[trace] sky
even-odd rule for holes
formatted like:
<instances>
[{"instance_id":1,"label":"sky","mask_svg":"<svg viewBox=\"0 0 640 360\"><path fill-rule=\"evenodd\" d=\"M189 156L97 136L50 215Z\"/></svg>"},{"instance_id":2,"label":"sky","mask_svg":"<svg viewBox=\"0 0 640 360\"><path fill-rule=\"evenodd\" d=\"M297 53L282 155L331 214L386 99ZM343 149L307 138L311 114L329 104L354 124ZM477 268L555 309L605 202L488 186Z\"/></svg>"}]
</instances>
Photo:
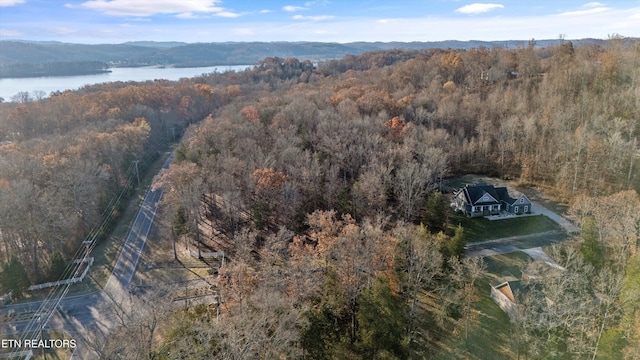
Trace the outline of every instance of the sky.
<instances>
[{"instance_id":1,"label":"sky","mask_svg":"<svg viewBox=\"0 0 640 360\"><path fill-rule=\"evenodd\" d=\"M640 0L628 0L603 2L564 0L491 0L484 2L457 0L310 0L257 1L243 0L0 0L0 40L15 39L97 44L102 43L121 43L129 41L232 42L263 41L319 41L323 42L388 41L501 40L555 39L561 36L566 39L598 38L605 39L612 35L628 37L640 37Z\"/></svg>"}]
</instances>

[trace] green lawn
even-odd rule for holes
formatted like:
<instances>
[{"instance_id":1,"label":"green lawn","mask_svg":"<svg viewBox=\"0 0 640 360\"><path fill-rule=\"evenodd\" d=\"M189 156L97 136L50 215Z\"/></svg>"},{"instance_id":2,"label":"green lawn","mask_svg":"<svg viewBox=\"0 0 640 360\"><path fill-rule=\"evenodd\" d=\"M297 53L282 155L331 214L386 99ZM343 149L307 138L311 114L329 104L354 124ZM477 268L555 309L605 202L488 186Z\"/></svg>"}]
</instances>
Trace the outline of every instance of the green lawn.
<instances>
[{"instance_id":1,"label":"green lawn","mask_svg":"<svg viewBox=\"0 0 640 360\"><path fill-rule=\"evenodd\" d=\"M604 332L598 347L598 351L596 359L618 359L623 357L623 352L626 351L637 356L640 352L637 345L640 339L638 336L640 333L640 321L638 317L637 312L640 307L640 254L635 254L628 259L623 282L619 297L619 300L622 305L621 318L617 324L609 326ZM632 358L632 355L627 358Z\"/></svg>"},{"instance_id":2,"label":"green lawn","mask_svg":"<svg viewBox=\"0 0 640 360\"><path fill-rule=\"evenodd\" d=\"M520 251L518 251L513 253L497 255L484 258L484 262L486 266L485 273L490 274L493 280L506 275L511 275L521 279L522 269L532 260L530 256Z\"/></svg>"},{"instance_id":3,"label":"green lawn","mask_svg":"<svg viewBox=\"0 0 640 360\"><path fill-rule=\"evenodd\" d=\"M506 237L526 235L556 230L561 230L560 226L554 221L543 215L535 216L523 216L500 220L490 220L483 218L469 218L461 214L455 214L451 219L450 224L454 229L459 224L464 228L467 242L476 242L497 239Z\"/></svg>"},{"instance_id":4,"label":"green lawn","mask_svg":"<svg viewBox=\"0 0 640 360\"><path fill-rule=\"evenodd\" d=\"M442 353L438 354L437 359L472 359L476 360L493 359L513 359L518 358L511 343L511 326L508 315L498 307L496 303L490 298L490 283L498 280L504 275L510 274L518 277L522 268L530 261L530 257L522 252L509 253L485 258L486 270L476 283L479 299L475 306L476 316L470 328L466 340L463 331L447 340Z\"/></svg>"}]
</instances>

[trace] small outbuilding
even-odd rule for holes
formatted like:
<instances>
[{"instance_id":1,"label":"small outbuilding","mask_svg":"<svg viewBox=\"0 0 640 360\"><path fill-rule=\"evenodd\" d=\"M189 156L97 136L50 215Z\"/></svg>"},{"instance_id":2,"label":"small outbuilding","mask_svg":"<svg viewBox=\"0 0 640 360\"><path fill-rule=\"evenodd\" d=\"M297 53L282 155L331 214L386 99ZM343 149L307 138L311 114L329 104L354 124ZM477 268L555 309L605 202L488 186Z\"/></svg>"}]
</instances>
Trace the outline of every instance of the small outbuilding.
<instances>
[{"instance_id":1,"label":"small outbuilding","mask_svg":"<svg viewBox=\"0 0 640 360\"><path fill-rule=\"evenodd\" d=\"M528 289L531 285L530 281L536 279L540 281L554 277L565 276L566 270L550 264L543 260L539 259L531 262L522 270L522 276L520 280L511 275L490 284L491 290L490 296L503 311L509 315L511 323L516 320L518 304ZM545 298L547 307L553 306L553 302L549 298ZM541 318L546 315L542 312L538 314Z\"/></svg>"},{"instance_id":2,"label":"small outbuilding","mask_svg":"<svg viewBox=\"0 0 640 360\"><path fill-rule=\"evenodd\" d=\"M514 322L517 311L517 307L515 295L516 291L520 291L521 287L521 283L520 280L516 280L512 281L505 281L491 286L491 292L490 296L503 311L509 315L511 321Z\"/></svg>"}]
</instances>

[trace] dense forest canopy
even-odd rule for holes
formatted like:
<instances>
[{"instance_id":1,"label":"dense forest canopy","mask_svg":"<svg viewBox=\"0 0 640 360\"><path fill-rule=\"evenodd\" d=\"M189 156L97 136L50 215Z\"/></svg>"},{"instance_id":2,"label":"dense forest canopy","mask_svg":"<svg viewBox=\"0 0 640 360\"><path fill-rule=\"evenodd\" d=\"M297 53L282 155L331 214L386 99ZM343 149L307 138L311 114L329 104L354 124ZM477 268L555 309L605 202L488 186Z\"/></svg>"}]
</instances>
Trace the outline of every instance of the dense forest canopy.
<instances>
[{"instance_id":1,"label":"dense forest canopy","mask_svg":"<svg viewBox=\"0 0 640 360\"><path fill-rule=\"evenodd\" d=\"M464 229L448 223L443 181L454 175L474 173L544 185L559 199L577 204L572 208L584 227L598 219L599 239L625 237L600 255L603 264L621 260L623 265L637 252L637 197L640 190L640 92L640 44L613 38L604 46L574 46L570 41L540 49L534 43L513 49L489 48L376 51L317 64L292 58L266 58L245 72L208 75L178 82L115 83L92 86L34 101L28 94L21 103L0 103L0 262L21 261L33 282L42 280L55 253L70 254L103 211L110 194L122 187L131 162L166 146L174 133L184 133L175 162L158 183L166 188L164 206L181 241L228 254L232 261L221 272L222 320L215 326L208 309L189 309L187 325L173 328L163 341L188 357L218 356L231 359L256 357L367 358L426 358L439 354L444 337L467 332L477 295L473 284L483 270L480 261L464 258ZM565 353L599 346L598 328L621 319L604 315L604 320L581 328L588 336L577 343L562 338ZM597 207L602 198L627 204L629 225L598 217ZM544 358L554 352L533 340L523 352ZM383 320L373 315L381 311L388 315ZM637 331L627 342L639 342ZM121 340L134 335L123 332Z\"/></svg>"}]
</instances>

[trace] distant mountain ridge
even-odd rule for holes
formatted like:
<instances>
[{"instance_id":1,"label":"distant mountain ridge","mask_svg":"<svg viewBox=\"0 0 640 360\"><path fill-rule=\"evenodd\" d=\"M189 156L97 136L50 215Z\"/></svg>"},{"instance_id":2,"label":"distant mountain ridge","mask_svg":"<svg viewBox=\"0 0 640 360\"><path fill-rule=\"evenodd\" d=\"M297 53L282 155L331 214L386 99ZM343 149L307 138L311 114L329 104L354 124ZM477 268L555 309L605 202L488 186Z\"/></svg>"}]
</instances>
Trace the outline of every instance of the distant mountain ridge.
<instances>
[{"instance_id":1,"label":"distant mountain ridge","mask_svg":"<svg viewBox=\"0 0 640 360\"><path fill-rule=\"evenodd\" d=\"M187 45L189 43L181 42L170 41L166 42L146 41L129 41L131 42L126 42L123 44L127 45L147 47L164 48L168 48Z\"/></svg>"},{"instance_id":2,"label":"distant mountain ridge","mask_svg":"<svg viewBox=\"0 0 640 360\"><path fill-rule=\"evenodd\" d=\"M29 64L37 64L75 62L103 62L112 67L125 66L169 65L179 67L186 67L224 65L253 64L267 57L294 57L300 60L319 60L340 58L350 54L357 55L365 52L395 49L414 49L437 48L467 49L482 47L525 47L530 40L486 41L459 41L455 40L430 42L363 42L343 43L305 42L243 42L197 43L138 41L116 44L98 44L94 45L67 43L49 41L41 42L18 40L2 40L0 44L0 77L9 77L7 70L16 66L7 66L18 64L22 67ZM577 46L588 44L604 44L606 40L589 39L571 40ZM562 40L536 40L536 46L542 47L557 44Z\"/></svg>"}]
</instances>

